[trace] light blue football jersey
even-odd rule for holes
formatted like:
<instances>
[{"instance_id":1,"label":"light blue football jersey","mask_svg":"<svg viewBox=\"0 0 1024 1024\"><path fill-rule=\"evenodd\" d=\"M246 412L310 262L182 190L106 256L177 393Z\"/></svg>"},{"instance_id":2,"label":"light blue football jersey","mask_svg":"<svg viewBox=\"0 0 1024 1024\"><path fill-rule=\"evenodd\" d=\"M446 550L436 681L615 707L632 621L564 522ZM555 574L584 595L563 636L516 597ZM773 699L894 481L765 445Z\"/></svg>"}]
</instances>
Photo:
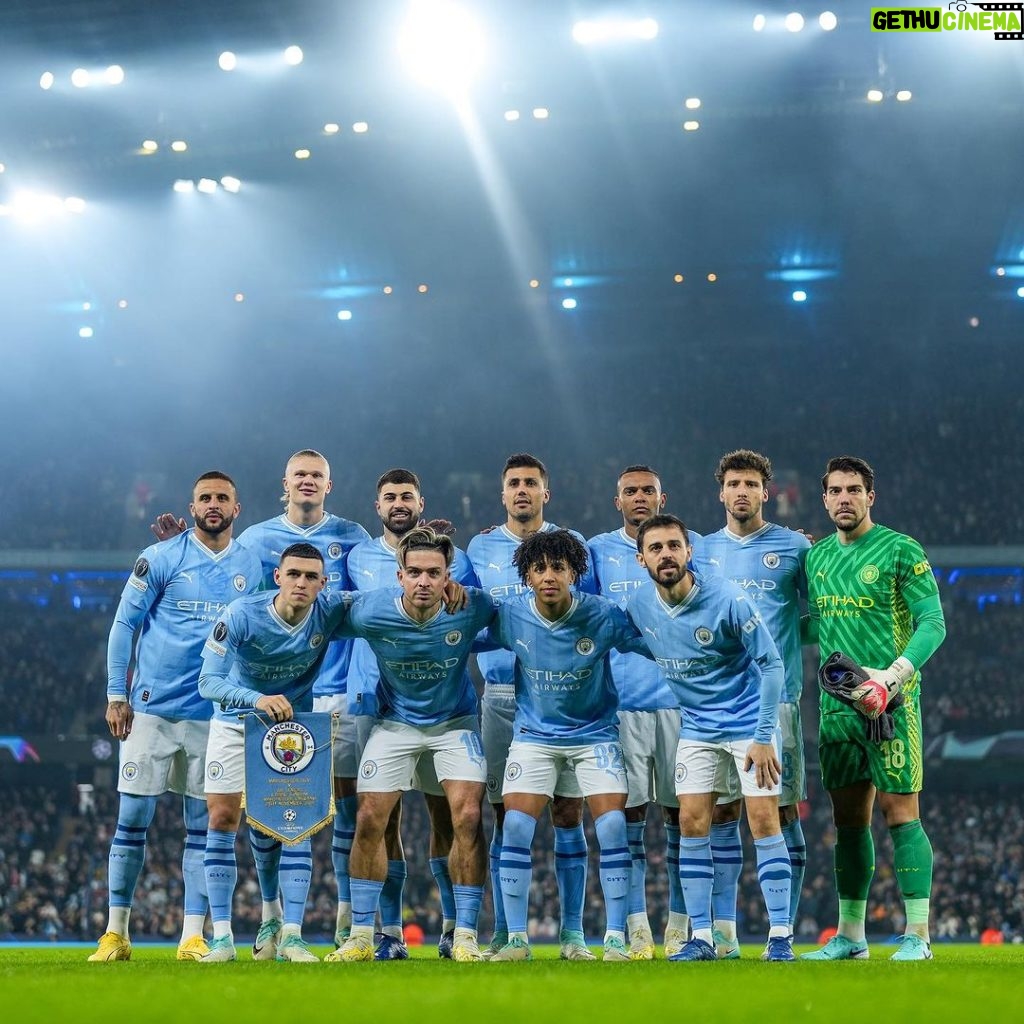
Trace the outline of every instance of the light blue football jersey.
<instances>
[{"instance_id":1,"label":"light blue football jersey","mask_svg":"<svg viewBox=\"0 0 1024 1024\"><path fill-rule=\"evenodd\" d=\"M501 602L496 622L488 632L489 639L510 651L513 658L516 710L513 728L514 741L564 745L588 744L618 739L618 698L608 665L608 652L614 648L643 649L637 632L624 613L611 601L593 594L576 594L567 613L552 624L537 611L532 592Z\"/></svg>"},{"instance_id":2,"label":"light blue football jersey","mask_svg":"<svg viewBox=\"0 0 1024 1024\"><path fill-rule=\"evenodd\" d=\"M515 551L522 541L503 524L486 533L479 534L472 538L467 548L467 553L481 588L493 598L502 601L528 593L528 588L521 581L512 559ZM477 656L477 665L487 685L501 687L511 695L514 680L514 656L506 650L480 652ZM588 568L588 573L576 586L577 591L594 593L593 570ZM544 522L538 532L548 532L560 529L556 524ZM569 531L585 544L584 537L575 531Z\"/></svg>"},{"instance_id":3,"label":"light blue football jersey","mask_svg":"<svg viewBox=\"0 0 1024 1024\"><path fill-rule=\"evenodd\" d=\"M476 692L467 670L467 663L476 635L493 621L498 604L479 589L467 588L468 603L462 611L449 615L442 605L431 619L422 623L416 621L403 609L401 588L387 588L355 595L347 620L339 629L341 635L363 637L376 657L379 673L376 689L377 714L380 718L399 721L418 727L438 725L459 717L476 714L478 706Z\"/></svg>"},{"instance_id":4,"label":"light blue football jersey","mask_svg":"<svg viewBox=\"0 0 1024 1024\"><path fill-rule=\"evenodd\" d=\"M673 607L664 602L655 586L638 589L628 602L627 613L676 692L681 711L680 737L718 743L754 737L760 743L770 743L776 726L784 673L782 662L770 634L752 601L729 581L694 570L695 584L684 601Z\"/></svg>"},{"instance_id":5,"label":"light blue football jersey","mask_svg":"<svg viewBox=\"0 0 1024 1024\"><path fill-rule=\"evenodd\" d=\"M649 573L637 560L637 543L621 529L593 537L588 543L597 592L611 600L624 610L632 593L640 587L653 586ZM612 651L609 656L613 680L619 695L620 710L651 711L678 707L678 702L671 687L654 662L643 656ZM695 557L702 538L692 530L688 530Z\"/></svg>"},{"instance_id":6,"label":"light blue football jersey","mask_svg":"<svg viewBox=\"0 0 1024 1024\"><path fill-rule=\"evenodd\" d=\"M347 568L353 589L362 592L397 588L397 559L395 549L388 545L382 536L361 542L351 549L347 561ZM376 657L364 639L356 639L352 650L348 678L349 707L352 713L364 713L377 714L379 704L373 695L380 676ZM480 585L468 557L460 548L456 547L451 568L452 578L467 588Z\"/></svg>"},{"instance_id":7,"label":"light blue football jersey","mask_svg":"<svg viewBox=\"0 0 1024 1024\"><path fill-rule=\"evenodd\" d=\"M203 649L199 687L203 696L215 703L214 717L237 724L240 711L251 710L260 697L269 694L281 694L287 698L295 711L312 711L314 686L332 635L344 620L352 599L349 591L320 592L302 621L292 627L275 611L273 603L276 592L254 594L231 603L210 632Z\"/></svg>"},{"instance_id":8,"label":"light blue football jersey","mask_svg":"<svg viewBox=\"0 0 1024 1024\"><path fill-rule=\"evenodd\" d=\"M198 685L203 646L212 626L233 599L262 589L262 570L259 559L233 539L222 552L213 552L197 539L193 528L180 535L145 549L137 559L122 594L109 635L107 653L107 698L126 697L128 672L136 631L138 636L130 699L133 710L167 718L209 720L213 707L200 695Z\"/></svg>"},{"instance_id":9,"label":"light blue football jersey","mask_svg":"<svg viewBox=\"0 0 1024 1024\"><path fill-rule=\"evenodd\" d=\"M754 603L775 642L785 668L785 681L781 702L798 703L803 689L803 669L800 634L800 596L806 596L807 588L804 564L811 543L801 534L772 523L766 523L761 529L747 537L739 537L725 528L705 537L699 563L706 572L726 577L743 590Z\"/></svg>"},{"instance_id":10,"label":"light blue football jersey","mask_svg":"<svg viewBox=\"0 0 1024 1024\"><path fill-rule=\"evenodd\" d=\"M278 589L273 580L273 570L279 566L281 554L292 543L307 542L316 547L324 558L324 571L327 577L327 591L351 591L353 587L346 569L347 556L354 546L371 538L361 525L327 512L319 522L306 528L292 524L285 514L248 527L239 537L239 542L247 546L260 557L264 568L265 586L270 590ZM345 693L352 650L351 640L333 642L324 659L324 664L316 685L315 696L326 696Z\"/></svg>"}]
</instances>

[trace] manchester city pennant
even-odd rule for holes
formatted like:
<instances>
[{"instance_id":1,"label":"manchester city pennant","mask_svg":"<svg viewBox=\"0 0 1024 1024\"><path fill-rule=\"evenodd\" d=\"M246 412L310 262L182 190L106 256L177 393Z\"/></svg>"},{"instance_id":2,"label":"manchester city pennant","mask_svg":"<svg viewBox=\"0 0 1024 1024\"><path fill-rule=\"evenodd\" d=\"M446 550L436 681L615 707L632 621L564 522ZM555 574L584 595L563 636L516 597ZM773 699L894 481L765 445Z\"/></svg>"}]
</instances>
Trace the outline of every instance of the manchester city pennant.
<instances>
[{"instance_id":1,"label":"manchester city pennant","mask_svg":"<svg viewBox=\"0 0 1024 1024\"><path fill-rule=\"evenodd\" d=\"M244 717L245 753L245 789L243 803L249 824L259 831L289 846L304 840L330 823L335 814L333 787L332 750L336 732L336 717L326 713L299 713L291 720L266 726L256 713Z\"/></svg>"}]
</instances>

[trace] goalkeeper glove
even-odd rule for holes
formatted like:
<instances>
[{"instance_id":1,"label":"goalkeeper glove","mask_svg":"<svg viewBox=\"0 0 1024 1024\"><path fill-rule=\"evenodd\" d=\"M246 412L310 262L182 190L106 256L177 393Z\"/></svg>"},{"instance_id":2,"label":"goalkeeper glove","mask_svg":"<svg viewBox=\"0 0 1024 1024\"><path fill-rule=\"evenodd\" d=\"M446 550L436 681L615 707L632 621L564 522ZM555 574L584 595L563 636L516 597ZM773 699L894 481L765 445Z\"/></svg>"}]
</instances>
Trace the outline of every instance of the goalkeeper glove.
<instances>
[{"instance_id":1,"label":"goalkeeper glove","mask_svg":"<svg viewBox=\"0 0 1024 1024\"><path fill-rule=\"evenodd\" d=\"M902 686L913 677L916 670L910 661L904 657L899 657L886 669L878 669L862 667L862 671L868 676L868 680L851 695L855 698L855 707L870 720L876 718L887 710L893 710L902 704Z\"/></svg>"}]
</instances>

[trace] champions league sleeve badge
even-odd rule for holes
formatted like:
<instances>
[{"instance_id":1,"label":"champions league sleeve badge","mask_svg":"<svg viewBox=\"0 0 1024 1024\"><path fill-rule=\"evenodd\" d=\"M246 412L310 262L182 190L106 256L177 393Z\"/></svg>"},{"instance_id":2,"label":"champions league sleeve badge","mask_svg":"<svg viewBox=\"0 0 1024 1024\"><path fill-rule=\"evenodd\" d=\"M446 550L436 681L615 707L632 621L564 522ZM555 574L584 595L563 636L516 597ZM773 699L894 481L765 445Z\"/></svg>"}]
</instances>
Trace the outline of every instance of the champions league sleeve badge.
<instances>
[{"instance_id":1,"label":"champions league sleeve badge","mask_svg":"<svg viewBox=\"0 0 1024 1024\"><path fill-rule=\"evenodd\" d=\"M335 813L332 771L332 749L337 729L337 717L327 713L299 713L291 720L266 726L259 713L244 716L245 754L245 786L243 802L249 825L285 844L292 845L309 837L331 822Z\"/></svg>"}]
</instances>

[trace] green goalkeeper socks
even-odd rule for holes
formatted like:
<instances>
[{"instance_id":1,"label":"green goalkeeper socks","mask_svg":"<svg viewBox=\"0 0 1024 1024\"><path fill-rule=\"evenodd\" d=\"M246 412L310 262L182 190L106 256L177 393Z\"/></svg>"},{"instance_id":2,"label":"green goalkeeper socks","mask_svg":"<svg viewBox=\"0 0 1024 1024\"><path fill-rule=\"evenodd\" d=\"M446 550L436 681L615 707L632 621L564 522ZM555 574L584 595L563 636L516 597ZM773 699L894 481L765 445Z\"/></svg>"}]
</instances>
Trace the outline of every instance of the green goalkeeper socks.
<instances>
[{"instance_id":1,"label":"green goalkeeper socks","mask_svg":"<svg viewBox=\"0 0 1024 1024\"><path fill-rule=\"evenodd\" d=\"M933 866L933 850L919 818L907 823L892 827L890 831L894 847L894 870L901 893L908 906L908 921L911 901L928 900L930 896Z\"/></svg>"},{"instance_id":2,"label":"green goalkeeper socks","mask_svg":"<svg viewBox=\"0 0 1024 1024\"><path fill-rule=\"evenodd\" d=\"M873 876L875 863L872 834L869 827L840 827L836 831L836 843L834 851L834 866L836 886L840 900L866 901Z\"/></svg>"}]
</instances>

